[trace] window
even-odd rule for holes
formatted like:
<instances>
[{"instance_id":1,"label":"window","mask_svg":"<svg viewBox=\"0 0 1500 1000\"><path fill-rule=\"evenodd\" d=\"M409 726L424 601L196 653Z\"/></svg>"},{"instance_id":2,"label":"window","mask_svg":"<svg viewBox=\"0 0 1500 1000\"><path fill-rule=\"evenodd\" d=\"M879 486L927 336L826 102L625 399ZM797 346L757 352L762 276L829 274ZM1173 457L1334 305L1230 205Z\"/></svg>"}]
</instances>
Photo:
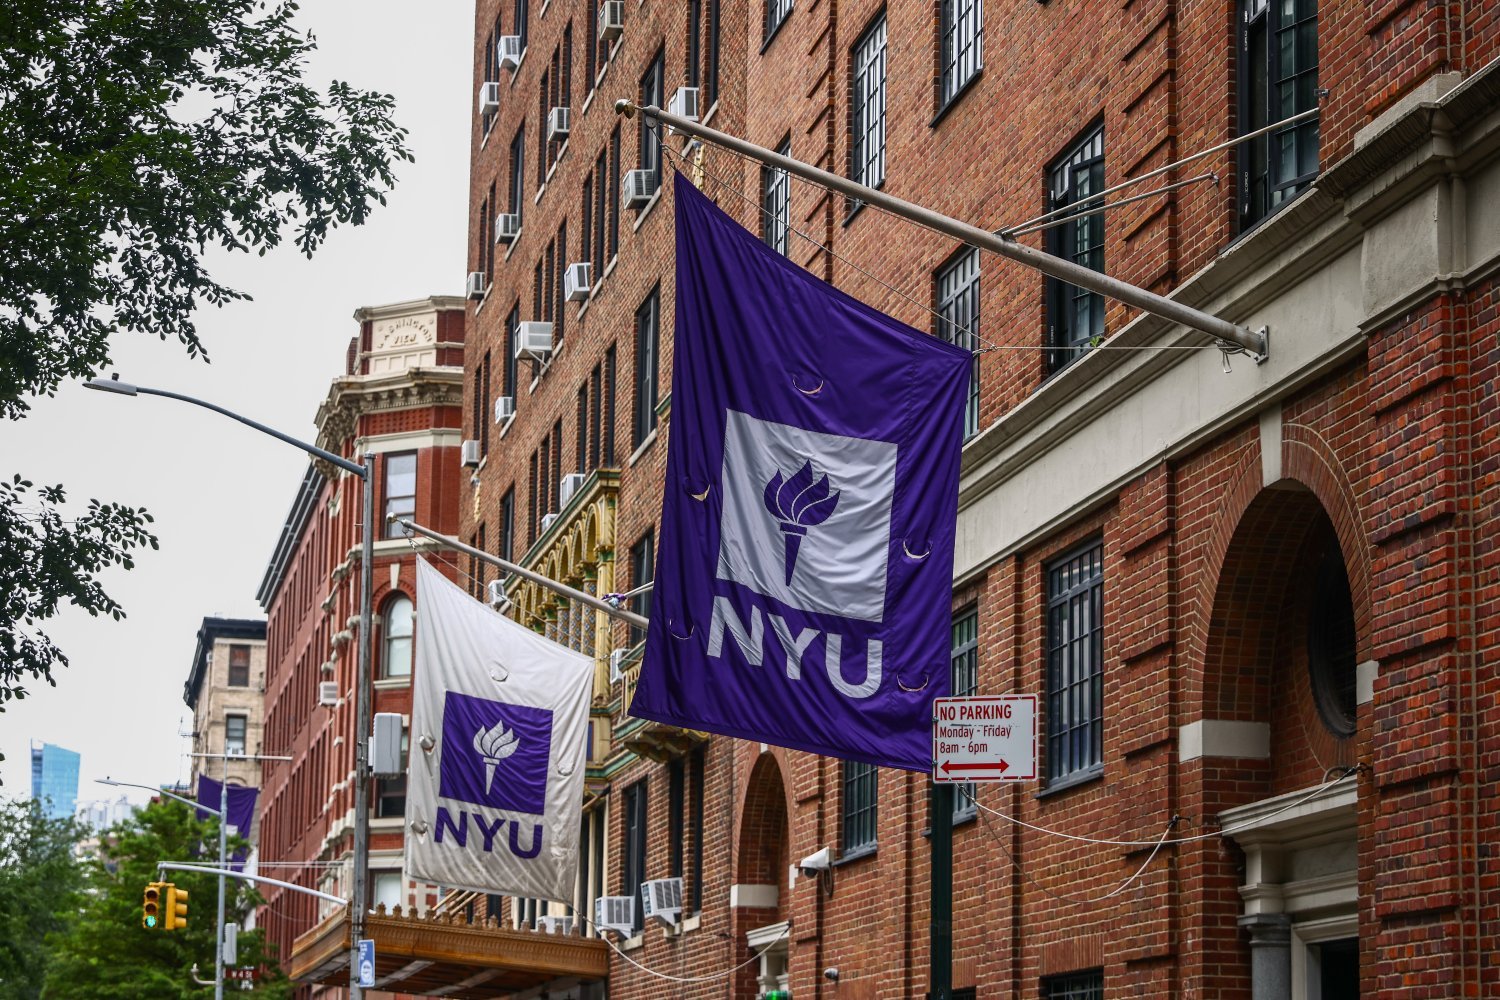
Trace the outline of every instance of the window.
<instances>
[{"instance_id":1,"label":"window","mask_svg":"<svg viewBox=\"0 0 1500 1000\"><path fill-rule=\"evenodd\" d=\"M619 243L619 208L621 196L621 161L622 139L621 127L617 124L612 134L610 149L611 168L609 196L609 227L608 256L612 259L617 256Z\"/></svg>"},{"instance_id":2,"label":"window","mask_svg":"<svg viewBox=\"0 0 1500 1000\"><path fill-rule=\"evenodd\" d=\"M524 179L525 131L524 123L517 130L512 142L510 152L510 173L509 212L517 217L518 226L524 217L523 206L525 198Z\"/></svg>"},{"instance_id":3,"label":"window","mask_svg":"<svg viewBox=\"0 0 1500 1000\"><path fill-rule=\"evenodd\" d=\"M630 589L634 590L653 582L654 564L654 531L648 530L630 550ZM631 598L631 610L642 617L649 618L652 604L651 591L647 590ZM631 625L629 642L633 646L645 640L646 634L644 629Z\"/></svg>"},{"instance_id":4,"label":"window","mask_svg":"<svg viewBox=\"0 0 1500 1000\"><path fill-rule=\"evenodd\" d=\"M415 513L416 472L417 457L415 452L389 454L384 457L384 509L386 517L386 538L402 537L403 530L400 525L389 520L391 517L412 518Z\"/></svg>"},{"instance_id":5,"label":"window","mask_svg":"<svg viewBox=\"0 0 1500 1000\"><path fill-rule=\"evenodd\" d=\"M606 353L604 365L604 410L603 414L604 428L602 441L603 453L603 466L615 467L615 394L617 366L616 361L616 346L612 343Z\"/></svg>"},{"instance_id":6,"label":"window","mask_svg":"<svg viewBox=\"0 0 1500 1000\"><path fill-rule=\"evenodd\" d=\"M876 847L876 809L877 773L874 766L863 762L845 760L843 764L843 788L841 818L841 834L842 853L846 856L868 852Z\"/></svg>"},{"instance_id":7,"label":"window","mask_svg":"<svg viewBox=\"0 0 1500 1000\"><path fill-rule=\"evenodd\" d=\"M622 895L632 896L636 900L634 930L639 933L644 926L640 892L645 877L647 822L647 781L643 779L625 789L623 798L624 818L624 844L622 878Z\"/></svg>"},{"instance_id":8,"label":"window","mask_svg":"<svg viewBox=\"0 0 1500 1000\"><path fill-rule=\"evenodd\" d=\"M950 658L951 666L951 694L956 697L978 694L977 648L978 644L978 610L972 607L954 617L952 625ZM971 782L954 785L953 816L955 821L977 816L976 784Z\"/></svg>"},{"instance_id":9,"label":"window","mask_svg":"<svg viewBox=\"0 0 1500 1000\"><path fill-rule=\"evenodd\" d=\"M660 135L658 127L650 123L645 115L638 115L639 123L639 167L651 173L651 187L654 191L660 184ZM659 50L641 81L641 106L664 106L664 56Z\"/></svg>"},{"instance_id":10,"label":"window","mask_svg":"<svg viewBox=\"0 0 1500 1000\"><path fill-rule=\"evenodd\" d=\"M977 249L967 248L939 272L936 283L938 324L937 335L942 339L972 352L977 350L980 302L980 257ZM979 426L979 354L974 354L971 363L971 374L963 421L965 439L977 433Z\"/></svg>"},{"instance_id":11,"label":"window","mask_svg":"<svg viewBox=\"0 0 1500 1000\"><path fill-rule=\"evenodd\" d=\"M941 41L941 62L939 106L946 107L982 69L983 59L983 0L942 0L940 21Z\"/></svg>"},{"instance_id":12,"label":"window","mask_svg":"<svg viewBox=\"0 0 1500 1000\"><path fill-rule=\"evenodd\" d=\"M856 44L853 58L851 95L852 125L850 177L857 182L872 187L882 185L885 176L886 118L886 18L883 13Z\"/></svg>"},{"instance_id":13,"label":"window","mask_svg":"<svg viewBox=\"0 0 1500 1000\"><path fill-rule=\"evenodd\" d=\"M703 21L701 48L695 50L700 53L694 61L699 67L693 74L692 84L700 87L700 106L705 113L714 107L719 97L721 0L706 0L706 16ZM694 15L704 0L694 0Z\"/></svg>"},{"instance_id":14,"label":"window","mask_svg":"<svg viewBox=\"0 0 1500 1000\"><path fill-rule=\"evenodd\" d=\"M402 904L403 892L402 876L400 872L370 872L370 882L372 897L371 907L385 906L387 913Z\"/></svg>"},{"instance_id":15,"label":"window","mask_svg":"<svg viewBox=\"0 0 1500 1000\"><path fill-rule=\"evenodd\" d=\"M1043 980L1042 996L1047 1000L1103 1000L1103 973L1099 970L1048 977Z\"/></svg>"},{"instance_id":16,"label":"window","mask_svg":"<svg viewBox=\"0 0 1500 1000\"><path fill-rule=\"evenodd\" d=\"M659 307L659 288L653 290L635 313L635 389L632 445L638 449L657 426L658 385Z\"/></svg>"},{"instance_id":17,"label":"window","mask_svg":"<svg viewBox=\"0 0 1500 1000\"><path fill-rule=\"evenodd\" d=\"M381 676L387 678L410 678L412 665L413 608L411 599L399 593L387 603L382 614L384 626L384 638Z\"/></svg>"},{"instance_id":18,"label":"window","mask_svg":"<svg viewBox=\"0 0 1500 1000\"><path fill-rule=\"evenodd\" d=\"M669 854L668 877L684 878L684 862L688 852L686 814L685 816L687 771L685 758L677 757L670 761L668 768L669 797L668 808L668 842Z\"/></svg>"},{"instance_id":19,"label":"window","mask_svg":"<svg viewBox=\"0 0 1500 1000\"><path fill-rule=\"evenodd\" d=\"M1102 624L1102 542L1096 541L1052 563L1046 570L1047 634L1046 696L1047 700L1046 737L1047 773L1049 780L1094 774L1102 769L1102 691L1103 687Z\"/></svg>"},{"instance_id":20,"label":"window","mask_svg":"<svg viewBox=\"0 0 1500 1000\"><path fill-rule=\"evenodd\" d=\"M508 489L500 501L498 523L498 555L508 561L514 561L515 523L515 502L514 487Z\"/></svg>"},{"instance_id":21,"label":"window","mask_svg":"<svg viewBox=\"0 0 1500 1000\"><path fill-rule=\"evenodd\" d=\"M588 13L587 32L584 38L586 83L587 88L591 93L596 85L598 70L601 61L600 44L598 37L598 18L599 4L593 0L588 0L585 4Z\"/></svg>"},{"instance_id":22,"label":"window","mask_svg":"<svg viewBox=\"0 0 1500 1000\"><path fill-rule=\"evenodd\" d=\"M486 199L482 207L481 226L483 241L481 248L486 289L493 281L495 270L495 251L496 246L494 224L494 214L498 209L496 183L491 182Z\"/></svg>"},{"instance_id":23,"label":"window","mask_svg":"<svg viewBox=\"0 0 1500 1000\"><path fill-rule=\"evenodd\" d=\"M690 753L689 796L688 802L690 831L692 836L691 879L684 897L689 912L701 912L703 895L704 817L704 798L706 751L702 746Z\"/></svg>"},{"instance_id":24,"label":"window","mask_svg":"<svg viewBox=\"0 0 1500 1000\"><path fill-rule=\"evenodd\" d=\"M524 56L528 43L528 0L514 0L513 33L519 36L521 49Z\"/></svg>"},{"instance_id":25,"label":"window","mask_svg":"<svg viewBox=\"0 0 1500 1000\"><path fill-rule=\"evenodd\" d=\"M250 682L250 662L251 650L249 646L236 645L229 647L228 687L248 687Z\"/></svg>"},{"instance_id":26,"label":"window","mask_svg":"<svg viewBox=\"0 0 1500 1000\"><path fill-rule=\"evenodd\" d=\"M592 192L593 198L591 252L590 259L592 263L591 285L596 287L603 276L605 264L608 259L606 236L609 218L616 209L614 203L608 203L609 172L608 167L608 146L599 151L594 168Z\"/></svg>"},{"instance_id":27,"label":"window","mask_svg":"<svg viewBox=\"0 0 1500 1000\"><path fill-rule=\"evenodd\" d=\"M407 777L405 773L406 761L409 750L409 728L403 727L401 739L401 752L403 764L403 773L398 777L376 779L375 816L380 818L403 817L406 811Z\"/></svg>"},{"instance_id":28,"label":"window","mask_svg":"<svg viewBox=\"0 0 1500 1000\"><path fill-rule=\"evenodd\" d=\"M492 30L484 42L484 66L483 81L488 82L495 82L499 79L496 43L496 33ZM487 136L497 117L497 111L484 111L481 117L482 134Z\"/></svg>"},{"instance_id":29,"label":"window","mask_svg":"<svg viewBox=\"0 0 1500 1000\"><path fill-rule=\"evenodd\" d=\"M230 714L225 716L225 747L224 752L229 755L244 755L246 751L247 716L238 714Z\"/></svg>"},{"instance_id":30,"label":"window","mask_svg":"<svg viewBox=\"0 0 1500 1000\"><path fill-rule=\"evenodd\" d=\"M761 170L761 194L763 241L778 253L786 256L789 251L789 216L790 174L783 169L763 166ZM788 137L774 151L781 156L790 156L790 140Z\"/></svg>"},{"instance_id":31,"label":"window","mask_svg":"<svg viewBox=\"0 0 1500 1000\"><path fill-rule=\"evenodd\" d=\"M589 431L590 447L588 459L588 468L597 469L601 467L602 401L603 380L602 373L602 364L596 364L592 372L590 383L592 406L590 413L591 423Z\"/></svg>"},{"instance_id":32,"label":"window","mask_svg":"<svg viewBox=\"0 0 1500 1000\"><path fill-rule=\"evenodd\" d=\"M1318 105L1317 0L1240 0L1240 134L1248 134ZM1305 188L1318 173L1320 134L1317 118L1249 141L1239 147L1240 230L1249 230Z\"/></svg>"},{"instance_id":33,"label":"window","mask_svg":"<svg viewBox=\"0 0 1500 1000\"><path fill-rule=\"evenodd\" d=\"M792 9L792 0L765 0L765 10L763 30L763 43L768 43L789 15Z\"/></svg>"},{"instance_id":34,"label":"window","mask_svg":"<svg viewBox=\"0 0 1500 1000\"><path fill-rule=\"evenodd\" d=\"M1058 371L1090 348L1105 333L1103 296L1048 277L1046 283L1049 319L1048 372ZM1049 169L1048 211L1052 211L1081 203L1104 189L1103 148L1103 126L1098 124ZM1100 213L1066 221L1047 230L1047 251L1096 271L1104 272L1104 214Z\"/></svg>"},{"instance_id":35,"label":"window","mask_svg":"<svg viewBox=\"0 0 1500 1000\"><path fill-rule=\"evenodd\" d=\"M482 401L478 417L478 426L481 455L487 455L488 451L492 409L491 384L491 352L486 351L480 369L475 373L479 378L479 397Z\"/></svg>"},{"instance_id":36,"label":"window","mask_svg":"<svg viewBox=\"0 0 1500 1000\"><path fill-rule=\"evenodd\" d=\"M577 393L575 459L574 472L587 475L591 468L588 463L589 449L589 385L586 379L580 386Z\"/></svg>"},{"instance_id":37,"label":"window","mask_svg":"<svg viewBox=\"0 0 1500 1000\"><path fill-rule=\"evenodd\" d=\"M503 362L503 381L502 394L511 397L513 411L517 408L519 401L517 378L516 346L519 324L519 301L517 300L505 322L505 348Z\"/></svg>"},{"instance_id":38,"label":"window","mask_svg":"<svg viewBox=\"0 0 1500 1000\"><path fill-rule=\"evenodd\" d=\"M555 239L556 245L555 269L552 283L553 299L552 317L554 324L554 344L560 344L565 334L565 274L568 263L567 240L567 224L565 219L560 225Z\"/></svg>"},{"instance_id":39,"label":"window","mask_svg":"<svg viewBox=\"0 0 1500 1000\"><path fill-rule=\"evenodd\" d=\"M595 900L608 892L603 882L605 867L605 832L608 812L602 808L583 811L581 823L578 858L578 871L575 892L575 907L591 921L595 910ZM589 924L583 930L584 937L596 936L600 933Z\"/></svg>"}]
</instances>

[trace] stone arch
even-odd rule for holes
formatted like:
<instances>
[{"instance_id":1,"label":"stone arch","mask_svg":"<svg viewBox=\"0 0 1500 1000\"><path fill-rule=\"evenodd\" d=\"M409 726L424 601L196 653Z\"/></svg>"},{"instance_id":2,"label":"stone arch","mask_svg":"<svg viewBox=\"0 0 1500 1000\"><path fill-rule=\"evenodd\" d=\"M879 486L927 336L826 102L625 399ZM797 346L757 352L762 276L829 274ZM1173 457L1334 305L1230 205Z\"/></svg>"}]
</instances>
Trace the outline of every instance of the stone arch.
<instances>
[{"instance_id":1,"label":"stone arch","mask_svg":"<svg viewBox=\"0 0 1500 1000\"><path fill-rule=\"evenodd\" d=\"M752 955L747 937L751 931L788 920L791 910L786 883L790 859L789 800L781 762L775 752L763 752L751 764L740 811L734 870L737 898L731 913L737 963L748 961ZM749 961L735 976L736 997L758 997L759 963Z\"/></svg>"}]
</instances>

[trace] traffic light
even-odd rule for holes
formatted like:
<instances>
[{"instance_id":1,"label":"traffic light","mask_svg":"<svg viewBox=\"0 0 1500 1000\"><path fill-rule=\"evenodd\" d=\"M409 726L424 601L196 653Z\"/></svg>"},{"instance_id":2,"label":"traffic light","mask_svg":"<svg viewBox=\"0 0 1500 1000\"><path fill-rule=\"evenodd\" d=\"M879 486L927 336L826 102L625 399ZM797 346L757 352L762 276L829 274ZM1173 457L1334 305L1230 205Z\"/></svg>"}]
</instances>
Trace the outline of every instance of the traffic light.
<instances>
[{"instance_id":1,"label":"traffic light","mask_svg":"<svg viewBox=\"0 0 1500 1000\"><path fill-rule=\"evenodd\" d=\"M164 928L169 931L187 927L188 905L188 892L170 883L166 883L166 904L164 914Z\"/></svg>"},{"instance_id":2,"label":"traffic light","mask_svg":"<svg viewBox=\"0 0 1500 1000\"><path fill-rule=\"evenodd\" d=\"M155 882L148 884L144 891L142 918L142 927L149 930L157 930L161 925L160 913L161 893L163 883Z\"/></svg>"}]
</instances>

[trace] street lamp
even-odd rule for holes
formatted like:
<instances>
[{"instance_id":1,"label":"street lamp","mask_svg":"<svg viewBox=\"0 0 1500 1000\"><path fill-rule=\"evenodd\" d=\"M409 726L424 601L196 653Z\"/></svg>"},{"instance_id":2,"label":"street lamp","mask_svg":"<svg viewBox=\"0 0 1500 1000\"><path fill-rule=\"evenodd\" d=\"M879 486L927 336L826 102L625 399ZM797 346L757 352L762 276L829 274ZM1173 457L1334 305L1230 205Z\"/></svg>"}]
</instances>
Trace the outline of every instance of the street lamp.
<instances>
[{"instance_id":1,"label":"street lamp","mask_svg":"<svg viewBox=\"0 0 1500 1000\"><path fill-rule=\"evenodd\" d=\"M86 388L128 396L155 395L183 401L223 415L298 448L363 479L363 503L360 629L354 714L356 721L355 757L354 850L350 908L350 1000L363 1000L363 989L359 984L359 943L365 929L369 839L368 795L369 791L369 707L372 696L371 686L374 492L374 454L365 453L363 466L217 405L195 397L120 381L117 375L110 378L92 378L85 383ZM218 992L216 1000L222 998L222 940L216 945ZM222 924L224 876L220 877L220 919Z\"/></svg>"}]
</instances>

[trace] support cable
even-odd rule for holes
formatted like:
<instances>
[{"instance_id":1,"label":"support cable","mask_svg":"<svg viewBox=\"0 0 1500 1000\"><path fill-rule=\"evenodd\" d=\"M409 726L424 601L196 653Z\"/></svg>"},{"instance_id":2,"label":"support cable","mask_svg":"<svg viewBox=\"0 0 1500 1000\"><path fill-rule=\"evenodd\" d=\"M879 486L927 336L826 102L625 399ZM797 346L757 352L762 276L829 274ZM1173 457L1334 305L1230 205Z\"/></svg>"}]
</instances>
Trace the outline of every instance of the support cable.
<instances>
[{"instance_id":1,"label":"support cable","mask_svg":"<svg viewBox=\"0 0 1500 1000\"><path fill-rule=\"evenodd\" d=\"M787 921L787 927L773 940L752 954L750 958L730 968L706 975L694 977L682 977L659 972L648 967L634 959L612 941L605 931L599 929L597 923L577 912L576 919L598 930L601 939L613 949L617 955L640 970L652 976L668 981L687 984L707 982L726 977L759 960L772 948L787 938L791 929L791 921Z\"/></svg>"}]
</instances>

